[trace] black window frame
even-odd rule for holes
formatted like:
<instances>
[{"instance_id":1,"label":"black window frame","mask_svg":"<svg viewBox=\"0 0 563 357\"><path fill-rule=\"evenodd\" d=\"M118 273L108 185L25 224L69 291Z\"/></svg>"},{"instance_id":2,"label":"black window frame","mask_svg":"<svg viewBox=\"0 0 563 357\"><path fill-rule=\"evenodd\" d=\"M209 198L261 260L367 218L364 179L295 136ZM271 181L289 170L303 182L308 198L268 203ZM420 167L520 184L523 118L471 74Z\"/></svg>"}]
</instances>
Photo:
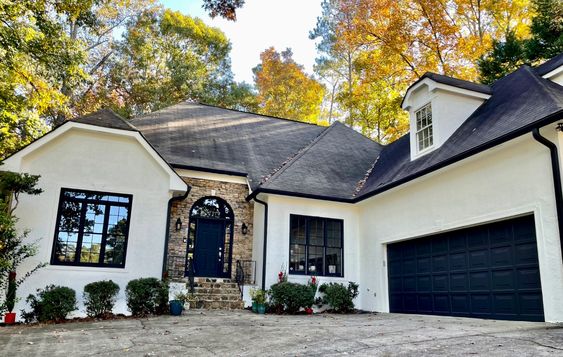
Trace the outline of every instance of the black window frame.
<instances>
[{"instance_id":1,"label":"black window frame","mask_svg":"<svg viewBox=\"0 0 563 357\"><path fill-rule=\"evenodd\" d=\"M288 273L291 275L314 276L336 277L343 278L345 273L344 266L344 220L340 219L312 216L294 214L290 214L289 225L289 238ZM305 244L297 244L305 247L305 260L306 264L304 271L290 271L291 259L292 240L291 225L293 219L300 219L298 218L305 219ZM321 247L318 245L311 245L309 242L309 220L323 220L323 246L322 244L323 256L322 273L318 271L310 274L308 264L309 256L309 247ZM338 248L334 247L328 246L327 242L328 238L327 231L327 222L339 222L341 229L340 243L341 257L341 272L332 274L327 272L326 262L327 248Z\"/></svg>"},{"instance_id":2,"label":"black window frame","mask_svg":"<svg viewBox=\"0 0 563 357\"><path fill-rule=\"evenodd\" d=\"M127 251L131 219L131 213L133 201L133 195L129 194L101 191L78 189L63 187L60 192L53 244L50 264L60 266L74 266L87 267L110 268L125 268L127 255ZM86 208L81 208L81 213L78 231L75 256L75 260L71 262L62 262L56 258L56 247L58 240L63 203L66 201L76 201L90 204L101 205L105 205L104 216L101 245L98 263L81 263L80 260L84 232L85 212ZM128 209L127 216L127 223L124 230L125 240L123 246L123 261L119 264L104 264L105 250L106 239L108 235L107 230L109 219L110 206L125 207ZM128 198L129 202L120 202L87 198L71 198L64 195L68 192L83 193L89 195L110 196Z\"/></svg>"}]
</instances>

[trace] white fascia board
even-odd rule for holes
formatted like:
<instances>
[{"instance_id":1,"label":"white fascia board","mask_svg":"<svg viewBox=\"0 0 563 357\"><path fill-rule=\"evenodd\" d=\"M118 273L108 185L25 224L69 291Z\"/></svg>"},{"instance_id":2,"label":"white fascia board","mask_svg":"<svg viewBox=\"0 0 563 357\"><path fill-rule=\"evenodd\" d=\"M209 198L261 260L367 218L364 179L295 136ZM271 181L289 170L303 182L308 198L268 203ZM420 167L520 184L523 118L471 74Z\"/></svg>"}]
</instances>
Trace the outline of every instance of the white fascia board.
<instances>
[{"instance_id":1,"label":"white fascia board","mask_svg":"<svg viewBox=\"0 0 563 357\"><path fill-rule=\"evenodd\" d=\"M172 191L181 191L183 192L187 190L187 185L161 156L156 151L139 132L110 128L68 121L62 125L41 137L6 159L2 168L10 171L19 172L21 169L21 163L23 158L33 152L39 149L53 140L63 135L70 130L75 129L132 138L136 140L149 154L170 177L170 182L169 189Z\"/></svg>"},{"instance_id":2,"label":"white fascia board","mask_svg":"<svg viewBox=\"0 0 563 357\"><path fill-rule=\"evenodd\" d=\"M560 66L555 69L549 72L542 76L544 78L549 79L563 72L563 66Z\"/></svg>"},{"instance_id":3,"label":"white fascia board","mask_svg":"<svg viewBox=\"0 0 563 357\"><path fill-rule=\"evenodd\" d=\"M418 89L423 86L427 86L430 93L434 93L439 90L441 90L461 95L485 100L489 99L491 95L479 92L469 90L445 84L439 83L429 78L426 78L410 88L405 95L405 97L402 105L402 109L406 110L410 110L410 105L408 104L410 100L412 93Z\"/></svg>"}]
</instances>

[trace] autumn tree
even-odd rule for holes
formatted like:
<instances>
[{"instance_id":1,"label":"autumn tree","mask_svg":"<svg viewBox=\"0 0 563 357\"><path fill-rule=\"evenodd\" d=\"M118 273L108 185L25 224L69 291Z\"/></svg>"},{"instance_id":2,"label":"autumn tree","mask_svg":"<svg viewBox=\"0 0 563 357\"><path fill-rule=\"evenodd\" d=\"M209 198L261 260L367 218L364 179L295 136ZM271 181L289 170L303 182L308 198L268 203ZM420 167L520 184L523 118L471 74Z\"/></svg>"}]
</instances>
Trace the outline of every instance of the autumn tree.
<instances>
[{"instance_id":1,"label":"autumn tree","mask_svg":"<svg viewBox=\"0 0 563 357\"><path fill-rule=\"evenodd\" d=\"M274 116L293 119L301 121L315 123L319 122L320 108L325 89L318 81L305 73L303 67L293 60L291 50L287 49L279 53L271 46L260 54L261 63L253 69L256 87L258 91L259 113Z\"/></svg>"},{"instance_id":2,"label":"autumn tree","mask_svg":"<svg viewBox=\"0 0 563 357\"><path fill-rule=\"evenodd\" d=\"M483 55L478 62L481 82L489 84L513 71L523 64L536 64L551 58L563 52L563 2L556 0L533 0L532 4L535 14L532 18L529 37L520 37L511 31L504 39L495 40L490 51Z\"/></svg>"}]
</instances>

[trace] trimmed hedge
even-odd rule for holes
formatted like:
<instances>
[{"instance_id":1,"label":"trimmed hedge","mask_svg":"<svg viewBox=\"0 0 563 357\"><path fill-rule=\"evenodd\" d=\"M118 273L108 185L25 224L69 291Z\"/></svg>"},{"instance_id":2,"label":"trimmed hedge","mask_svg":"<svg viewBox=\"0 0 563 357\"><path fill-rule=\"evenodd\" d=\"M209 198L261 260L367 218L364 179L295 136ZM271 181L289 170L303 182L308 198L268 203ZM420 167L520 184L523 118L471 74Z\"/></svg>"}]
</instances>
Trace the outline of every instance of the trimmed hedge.
<instances>
[{"instance_id":1,"label":"trimmed hedge","mask_svg":"<svg viewBox=\"0 0 563 357\"><path fill-rule=\"evenodd\" d=\"M90 283L85 286L83 296L87 315L91 317L102 317L111 315L116 299L116 297L120 289L118 285L111 280L104 280Z\"/></svg>"},{"instance_id":2,"label":"trimmed hedge","mask_svg":"<svg viewBox=\"0 0 563 357\"><path fill-rule=\"evenodd\" d=\"M162 314L167 310L168 300L168 286L161 280L154 278L141 278L139 279L132 280L127 284L126 291L126 296L128 308L134 316L145 316L153 314Z\"/></svg>"},{"instance_id":3,"label":"trimmed hedge","mask_svg":"<svg viewBox=\"0 0 563 357\"><path fill-rule=\"evenodd\" d=\"M357 297L359 293L358 291L359 285L353 282L349 282L347 288L342 284L336 283L322 284L318 290L323 294L323 303L328 304L333 311L344 313L352 311L354 307L353 299Z\"/></svg>"},{"instance_id":4,"label":"trimmed hedge","mask_svg":"<svg viewBox=\"0 0 563 357\"><path fill-rule=\"evenodd\" d=\"M52 321L59 322L66 319L67 315L71 312L77 309L76 302L76 294L74 290L68 287L52 285L49 285L43 289L37 289L37 295L30 294L26 299L26 301L30 306L32 310L28 312L22 311L22 316L26 322L31 322L36 321L43 322Z\"/></svg>"},{"instance_id":5,"label":"trimmed hedge","mask_svg":"<svg viewBox=\"0 0 563 357\"><path fill-rule=\"evenodd\" d=\"M269 292L271 304L276 309L292 314L299 312L301 308L310 308L314 303L314 299L316 292L316 285L307 284L308 285L282 281L271 286Z\"/></svg>"}]
</instances>

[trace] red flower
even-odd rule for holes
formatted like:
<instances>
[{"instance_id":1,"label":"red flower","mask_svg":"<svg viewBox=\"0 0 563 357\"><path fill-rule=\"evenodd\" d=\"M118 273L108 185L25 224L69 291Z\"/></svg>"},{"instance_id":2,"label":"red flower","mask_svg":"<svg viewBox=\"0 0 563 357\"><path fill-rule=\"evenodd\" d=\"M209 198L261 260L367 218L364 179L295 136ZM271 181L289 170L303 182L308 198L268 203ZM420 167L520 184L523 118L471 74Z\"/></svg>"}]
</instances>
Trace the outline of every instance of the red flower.
<instances>
[{"instance_id":1,"label":"red flower","mask_svg":"<svg viewBox=\"0 0 563 357\"><path fill-rule=\"evenodd\" d=\"M313 275L311 279L312 285L316 285L316 277L314 276Z\"/></svg>"},{"instance_id":2,"label":"red flower","mask_svg":"<svg viewBox=\"0 0 563 357\"><path fill-rule=\"evenodd\" d=\"M283 276L284 276L283 272L280 271L278 275L279 282L283 282Z\"/></svg>"}]
</instances>

